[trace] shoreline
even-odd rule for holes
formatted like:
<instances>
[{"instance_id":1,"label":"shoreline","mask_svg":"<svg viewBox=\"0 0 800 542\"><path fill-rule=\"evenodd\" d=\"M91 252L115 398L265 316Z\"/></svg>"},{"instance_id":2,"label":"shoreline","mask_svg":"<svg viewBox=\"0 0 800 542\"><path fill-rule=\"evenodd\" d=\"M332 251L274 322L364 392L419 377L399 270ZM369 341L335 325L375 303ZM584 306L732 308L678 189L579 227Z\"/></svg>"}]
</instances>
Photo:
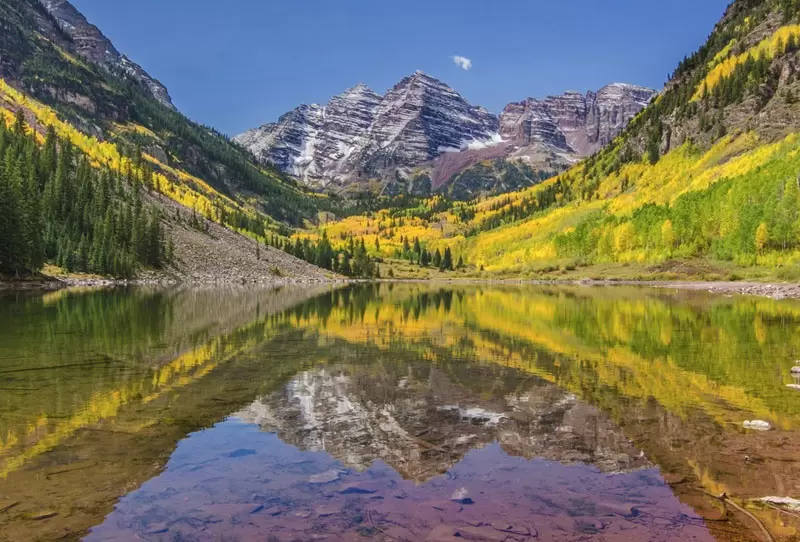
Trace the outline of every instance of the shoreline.
<instances>
[{"instance_id":1,"label":"shoreline","mask_svg":"<svg viewBox=\"0 0 800 542\"><path fill-rule=\"evenodd\" d=\"M595 287L631 286L694 291L703 291L717 294L758 296L776 300L789 299L800 299L800 283L709 281L677 280L673 281L619 280L591 280L587 279L571 280L501 279L480 278L390 279L367 280L363 279L306 277L300 278L279 278L272 276L259 280L230 278L221 280L161 278L126 279L88 278L61 278L51 277L46 279L10 281L0 281L0 291L50 291L81 287L106 288L138 286L156 286L160 287L234 285L271 286L333 284L352 284L373 282L382 283L425 283L507 285L533 285L554 286L563 285Z\"/></svg>"},{"instance_id":2,"label":"shoreline","mask_svg":"<svg viewBox=\"0 0 800 542\"><path fill-rule=\"evenodd\" d=\"M769 298L774 300L791 299L800 299L800 283L759 282L749 281L716 281L682 280L669 281L663 280L625 280L607 279L603 280L589 279L544 280L538 279L490 279L462 277L464 278L408 279L381 279L376 282L397 283L407 282L418 283L426 283L509 285L573 286L598 287L633 286L660 289L668 289L694 291L703 291L723 295L744 295Z\"/></svg>"},{"instance_id":3,"label":"shoreline","mask_svg":"<svg viewBox=\"0 0 800 542\"><path fill-rule=\"evenodd\" d=\"M30 280L0 280L0 292L7 291L53 291L74 288L109 288L147 286L166 287L173 287L184 286L188 287L238 285L245 285L275 287L293 285L339 284L353 282L343 278L320 278L314 277L292 278L278 278L270 276L260 280L236 278L214 280L208 279L163 279L144 278L140 279L79 278L62 278L50 277L46 279Z\"/></svg>"}]
</instances>

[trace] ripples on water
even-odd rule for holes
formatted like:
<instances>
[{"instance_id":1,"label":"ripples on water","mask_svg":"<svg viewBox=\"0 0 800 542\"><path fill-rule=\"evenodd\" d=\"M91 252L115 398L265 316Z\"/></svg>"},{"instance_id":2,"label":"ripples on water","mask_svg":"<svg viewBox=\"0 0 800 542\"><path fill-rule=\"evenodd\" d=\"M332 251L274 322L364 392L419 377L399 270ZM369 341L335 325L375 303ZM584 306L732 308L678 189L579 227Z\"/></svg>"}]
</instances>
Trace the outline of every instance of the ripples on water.
<instances>
[{"instance_id":1,"label":"ripples on water","mask_svg":"<svg viewBox=\"0 0 800 542\"><path fill-rule=\"evenodd\" d=\"M713 496L725 493L746 507L777 540L798 536L796 516L752 501L768 495L800 497L797 431L800 397L790 372L799 347L800 303L632 288L452 287L384 283L336 290L257 290L242 288L167 291L131 290L12 294L0 298L0 540L200 540L759 540L760 528L753 519ZM764 432L743 429L743 421L767 420L774 429Z\"/></svg>"}]
</instances>

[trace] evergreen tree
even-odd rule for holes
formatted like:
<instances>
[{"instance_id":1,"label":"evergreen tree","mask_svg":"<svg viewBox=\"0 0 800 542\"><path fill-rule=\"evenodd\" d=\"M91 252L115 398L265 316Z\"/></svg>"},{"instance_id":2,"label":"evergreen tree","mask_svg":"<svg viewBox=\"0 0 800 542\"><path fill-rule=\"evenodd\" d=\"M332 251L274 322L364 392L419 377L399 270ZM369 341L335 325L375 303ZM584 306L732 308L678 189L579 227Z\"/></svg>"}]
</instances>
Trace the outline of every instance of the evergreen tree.
<instances>
[{"instance_id":1,"label":"evergreen tree","mask_svg":"<svg viewBox=\"0 0 800 542\"><path fill-rule=\"evenodd\" d=\"M166 258L165 235L158 219L147 220L137 185L122 190L120 174L109 170L98 171L84 154L76 150L68 140L59 139L52 128L48 130L42 145L37 144L32 131L26 126L24 114L18 113L11 128L0 121L0 272L17 274L38 271L47 259L71 271L86 271L109 275L132 276L138 266L161 266Z\"/></svg>"},{"instance_id":2,"label":"evergreen tree","mask_svg":"<svg viewBox=\"0 0 800 542\"><path fill-rule=\"evenodd\" d=\"M443 258L441 263L440 270L445 271L453 271L453 264L452 255L450 247L446 247Z\"/></svg>"},{"instance_id":3,"label":"evergreen tree","mask_svg":"<svg viewBox=\"0 0 800 542\"><path fill-rule=\"evenodd\" d=\"M441 268L442 266L442 255L439 249L437 248L433 255L432 261L432 265L436 268Z\"/></svg>"},{"instance_id":4,"label":"evergreen tree","mask_svg":"<svg viewBox=\"0 0 800 542\"><path fill-rule=\"evenodd\" d=\"M430 263L430 256L429 252L425 249L423 249L421 253L420 260L420 266L425 267L427 267Z\"/></svg>"}]
</instances>

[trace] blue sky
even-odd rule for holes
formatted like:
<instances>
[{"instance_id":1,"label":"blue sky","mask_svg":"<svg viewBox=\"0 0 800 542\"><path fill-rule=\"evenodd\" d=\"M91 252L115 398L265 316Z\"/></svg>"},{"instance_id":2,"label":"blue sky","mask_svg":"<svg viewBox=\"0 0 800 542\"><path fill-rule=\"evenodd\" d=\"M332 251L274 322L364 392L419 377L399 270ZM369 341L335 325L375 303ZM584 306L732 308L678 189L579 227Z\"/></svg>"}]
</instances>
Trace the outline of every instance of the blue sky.
<instances>
[{"instance_id":1,"label":"blue sky","mask_svg":"<svg viewBox=\"0 0 800 542\"><path fill-rule=\"evenodd\" d=\"M192 118L232 135L275 118L302 103L324 103L332 96L362 81L382 94L402 78L418 69L444 80L472 102L497 113L509 102L572 90L586 91L617 80L660 88L679 60L700 46L724 11L729 0L668 0L660 3L637 0L460 0L406 0L399 2L372 0L72 0L75 5L125 53L168 86L176 105ZM471 61L471 69L465 70L452 59L457 54Z\"/></svg>"}]
</instances>

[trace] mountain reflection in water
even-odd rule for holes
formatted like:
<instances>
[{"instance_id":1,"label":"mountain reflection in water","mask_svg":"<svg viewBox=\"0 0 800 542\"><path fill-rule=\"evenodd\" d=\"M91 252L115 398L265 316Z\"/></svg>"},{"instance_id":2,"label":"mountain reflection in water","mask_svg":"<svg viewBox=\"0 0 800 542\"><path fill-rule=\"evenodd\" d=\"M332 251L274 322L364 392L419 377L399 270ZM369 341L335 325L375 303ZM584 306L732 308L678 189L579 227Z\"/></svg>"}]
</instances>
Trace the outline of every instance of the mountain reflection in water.
<instances>
[{"instance_id":1,"label":"mountain reflection in water","mask_svg":"<svg viewBox=\"0 0 800 542\"><path fill-rule=\"evenodd\" d=\"M632 288L440 286L417 284L381 284L315 292L97 292L56 300L61 321L29 299L4 305L27 326L21 341L1 349L0 386L43 388L0 400L0 511L0 532L44 538L87 536L88 540L466 540L760 540L760 528L752 519L714 497L724 492L746 507L776 539L794 539L798 533L796 516L751 501L766 495L800 495L797 467L800 395L789 372L800 346L800 303ZM115 329L154 310L160 322L125 341L108 341ZM85 382L66 362L89 354L116 359ZM78 322L65 316L74 305L102 307ZM743 420L769 420L774 431L745 431ZM87 321L101 330L67 341L61 331L87 328ZM53 394L66 392L74 399L52 403Z\"/></svg>"}]
</instances>

